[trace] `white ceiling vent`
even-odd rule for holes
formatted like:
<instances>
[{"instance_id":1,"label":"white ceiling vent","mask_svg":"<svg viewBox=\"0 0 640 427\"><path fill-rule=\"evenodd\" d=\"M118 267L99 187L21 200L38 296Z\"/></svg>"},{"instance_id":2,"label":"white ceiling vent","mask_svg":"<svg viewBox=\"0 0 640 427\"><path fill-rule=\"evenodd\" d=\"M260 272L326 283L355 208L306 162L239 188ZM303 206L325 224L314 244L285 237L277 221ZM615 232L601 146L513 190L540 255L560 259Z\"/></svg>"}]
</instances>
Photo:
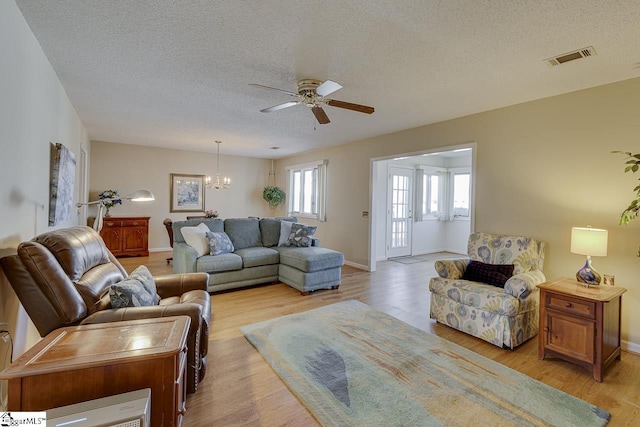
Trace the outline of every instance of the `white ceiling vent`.
<instances>
[{"instance_id":1,"label":"white ceiling vent","mask_svg":"<svg viewBox=\"0 0 640 427\"><path fill-rule=\"evenodd\" d=\"M590 46L588 47L564 54L547 59L544 60L548 65L553 67L568 62L587 57L596 55L596 50Z\"/></svg>"}]
</instances>

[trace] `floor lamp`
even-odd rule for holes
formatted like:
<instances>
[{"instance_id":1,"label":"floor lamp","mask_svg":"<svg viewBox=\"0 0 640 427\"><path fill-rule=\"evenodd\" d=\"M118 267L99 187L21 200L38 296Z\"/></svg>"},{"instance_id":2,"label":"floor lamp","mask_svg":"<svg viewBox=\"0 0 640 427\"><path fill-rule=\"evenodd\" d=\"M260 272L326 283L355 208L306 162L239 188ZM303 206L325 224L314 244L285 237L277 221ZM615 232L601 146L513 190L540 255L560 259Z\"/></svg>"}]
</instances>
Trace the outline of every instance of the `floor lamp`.
<instances>
[{"instance_id":1,"label":"floor lamp","mask_svg":"<svg viewBox=\"0 0 640 427\"><path fill-rule=\"evenodd\" d=\"M81 203L77 203L77 207L79 208L83 206L97 205L98 211L93 224L93 229L99 232L102 228L105 208L105 203L116 200L130 200L136 202L151 201L155 200L155 197L151 191L142 189L133 192L125 196L112 198L102 199L94 201Z\"/></svg>"}]
</instances>

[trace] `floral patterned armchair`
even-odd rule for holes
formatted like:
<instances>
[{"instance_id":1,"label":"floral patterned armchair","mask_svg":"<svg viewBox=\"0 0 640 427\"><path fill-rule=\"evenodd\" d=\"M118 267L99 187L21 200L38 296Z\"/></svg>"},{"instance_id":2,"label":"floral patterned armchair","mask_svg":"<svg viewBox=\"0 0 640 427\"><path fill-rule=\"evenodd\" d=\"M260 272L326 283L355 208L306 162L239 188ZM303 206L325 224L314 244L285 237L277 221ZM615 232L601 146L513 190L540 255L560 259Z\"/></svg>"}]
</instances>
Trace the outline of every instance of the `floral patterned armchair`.
<instances>
[{"instance_id":1,"label":"floral patterned armchair","mask_svg":"<svg viewBox=\"0 0 640 427\"><path fill-rule=\"evenodd\" d=\"M429 289L431 293L430 304L430 317L438 322L475 336L498 346L513 348L538 334L539 316L539 291L536 285L543 283L546 279L542 271L545 253L545 243L528 237L478 233L472 233L468 241L468 259L461 259L436 261L435 267L439 277L430 278ZM472 260L486 264L513 265L513 274L504 284L504 288L483 283L463 279L465 271Z\"/></svg>"}]
</instances>

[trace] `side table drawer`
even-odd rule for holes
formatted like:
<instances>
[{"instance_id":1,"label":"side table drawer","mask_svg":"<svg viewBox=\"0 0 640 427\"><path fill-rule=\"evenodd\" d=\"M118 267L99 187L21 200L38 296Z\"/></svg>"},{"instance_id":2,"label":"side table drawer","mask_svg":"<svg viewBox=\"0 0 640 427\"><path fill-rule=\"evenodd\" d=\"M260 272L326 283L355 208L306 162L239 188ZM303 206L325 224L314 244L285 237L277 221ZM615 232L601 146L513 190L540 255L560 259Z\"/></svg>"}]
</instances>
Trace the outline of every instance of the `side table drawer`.
<instances>
[{"instance_id":1,"label":"side table drawer","mask_svg":"<svg viewBox=\"0 0 640 427\"><path fill-rule=\"evenodd\" d=\"M568 297L555 294L548 294L544 305L548 308L553 309L575 315L592 319L595 319L595 303L569 298Z\"/></svg>"}]
</instances>

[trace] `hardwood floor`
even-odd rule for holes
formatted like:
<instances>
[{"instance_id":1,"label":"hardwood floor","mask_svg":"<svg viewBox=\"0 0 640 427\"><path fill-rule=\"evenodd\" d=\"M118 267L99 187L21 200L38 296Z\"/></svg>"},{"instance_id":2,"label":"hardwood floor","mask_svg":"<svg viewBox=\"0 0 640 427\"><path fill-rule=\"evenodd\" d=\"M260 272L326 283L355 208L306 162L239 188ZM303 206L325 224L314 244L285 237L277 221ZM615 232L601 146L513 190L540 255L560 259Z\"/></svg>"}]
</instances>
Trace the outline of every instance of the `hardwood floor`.
<instances>
[{"instance_id":1,"label":"hardwood floor","mask_svg":"<svg viewBox=\"0 0 640 427\"><path fill-rule=\"evenodd\" d=\"M435 275L432 261L413 264L403 264L389 261L378 264L378 271L371 273L344 266L340 290L319 291L306 296L284 284L269 285L211 295L212 317L207 375L196 393L188 396L184 426L313 426L318 424L238 330L240 326L306 310L349 299L357 299L423 330L449 340L556 388L608 410L612 415L610 426L636 426L640 415L640 355L623 351L621 361L614 362L605 372L602 384L593 380L589 371L564 361L553 359L538 360L536 337L514 350L504 350L478 339L436 323L429 318L428 278ZM170 274L171 268L164 259L171 255L167 252L157 252L147 257L119 259L129 272L142 263L155 275Z\"/></svg>"}]
</instances>

